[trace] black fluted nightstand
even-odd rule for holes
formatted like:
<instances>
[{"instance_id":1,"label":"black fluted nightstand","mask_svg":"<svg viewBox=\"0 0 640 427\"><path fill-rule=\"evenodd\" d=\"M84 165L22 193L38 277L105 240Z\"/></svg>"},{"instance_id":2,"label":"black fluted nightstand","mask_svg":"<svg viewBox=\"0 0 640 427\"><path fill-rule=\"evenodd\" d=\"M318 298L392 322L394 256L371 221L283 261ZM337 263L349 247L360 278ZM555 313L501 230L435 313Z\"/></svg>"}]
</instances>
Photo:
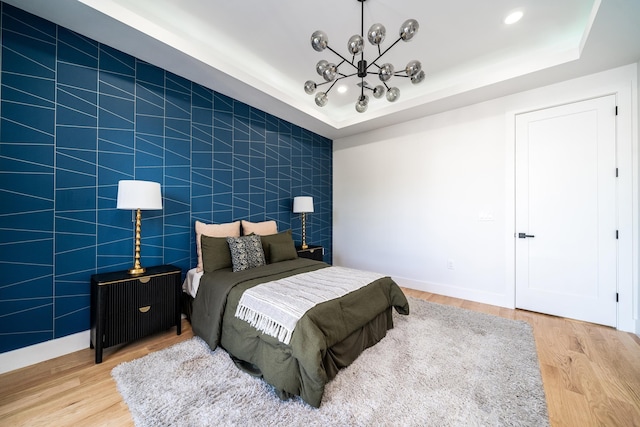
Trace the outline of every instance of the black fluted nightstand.
<instances>
[{"instance_id":1,"label":"black fluted nightstand","mask_svg":"<svg viewBox=\"0 0 640 427\"><path fill-rule=\"evenodd\" d=\"M97 274L91 277L91 336L90 347L95 349L95 363L101 363L104 348L134 340L176 326L178 335L181 335L181 310L180 306L181 288L181 269L170 265L148 267L143 274L132 275L127 271Z\"/></svg>"},{"instance_id":2,"label":"black fluted nightstand","mask_svg":"<svg viewBox=\"0 0 640 427\"><path fill-rule=\"evenodd\" d=\"M324 250L322 246L312 245L308 245L308 248L304 249L300 246L296 246L297 254L298 252L298 257L311 259L319 261L323 261Z\"/></svg>"}]
</instances>

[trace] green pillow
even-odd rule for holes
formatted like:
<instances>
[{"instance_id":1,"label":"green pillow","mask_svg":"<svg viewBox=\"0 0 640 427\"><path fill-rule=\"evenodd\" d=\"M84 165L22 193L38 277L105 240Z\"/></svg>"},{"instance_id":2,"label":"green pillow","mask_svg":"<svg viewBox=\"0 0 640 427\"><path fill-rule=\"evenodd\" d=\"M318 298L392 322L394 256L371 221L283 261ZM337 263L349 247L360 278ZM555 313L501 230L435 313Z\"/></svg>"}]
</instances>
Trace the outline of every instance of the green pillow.
<instances>
[{"instance_id":1,"label":"green pillow","mask_svg":"<svg viewBox=\"0 0 640 427\"><path fill-rule=\"evenodd\" d=\"M284 231L276 234L260 236L265 257L268 263L277 262L271 259L270 246L271 244L286 243L290 243L294 246L291 229Z\"/></svg>"},{"instance_id":2,"label":"green pillow","mask_svg":"<svg viewBox=\"0 0 640 427\"><path fill-rule=\"evenodd\" d=\"M229 246L225 237L213 237L202 235L201 238L202 256L203 262L203 268L205 272L211 272L222 269L232 267L232 261Z\"/></svg>"},{"instance_id":3,"label":"green pillow","mask_svg":"<svg viewBox=\"0 0 640 427\"><path fill-rule=\"evenodd\" d=\"M270 263L275 263L279 262L298 258L297 251L293 242L293 240L287 243L269 243L270 259Z\"/></svg>"}]
</instances>

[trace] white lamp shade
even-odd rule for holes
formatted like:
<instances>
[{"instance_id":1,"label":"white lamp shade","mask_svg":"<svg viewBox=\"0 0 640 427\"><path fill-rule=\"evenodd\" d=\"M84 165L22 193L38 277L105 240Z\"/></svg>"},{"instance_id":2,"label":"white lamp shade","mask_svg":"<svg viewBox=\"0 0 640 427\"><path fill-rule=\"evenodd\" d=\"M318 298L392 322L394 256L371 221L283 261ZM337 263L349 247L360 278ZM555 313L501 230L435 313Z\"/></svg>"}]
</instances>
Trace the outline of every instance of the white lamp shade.
<instances>
[{"instance_id":1,"label":"white lamp shade","mask_svg":"<svg viewBox=\"0 0 640 427\"><path fill-rule=\"evenodd\" d=\"M293 203L293 213L310 213L314 212L313 197L307 196L295 196Z\"/></svg>"},{"instance_id":2,"label":"white lamp shade","mask_svg":"<svg viewBox=\"0 0 640 427\"><path fill-rule=\"evenodd\" d=\"M159 183L147 181L135 180L120 180L118 184L117 205L117 209L136 210L136 209L147 210L158 210L162 209L162 204L161 187Z\"/></svg>"}]
</instances>

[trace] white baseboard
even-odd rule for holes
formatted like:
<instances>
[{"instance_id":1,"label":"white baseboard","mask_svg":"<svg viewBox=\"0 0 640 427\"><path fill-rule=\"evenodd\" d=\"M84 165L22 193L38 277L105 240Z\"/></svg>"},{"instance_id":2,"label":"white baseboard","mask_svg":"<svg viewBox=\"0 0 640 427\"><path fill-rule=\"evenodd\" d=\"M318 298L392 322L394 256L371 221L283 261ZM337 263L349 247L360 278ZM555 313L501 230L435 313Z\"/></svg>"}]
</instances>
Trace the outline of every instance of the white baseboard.
<instances>
[{"instance_id":1,"label":"white baseboard","mask_svg":"<svg viewBox=\"0 0 640 427\"><path fill-rule=\"evenodd\" d=\"M79 333L18 349L0 354L0 374L15 370L51 359L80 350L88 348L90 340L90 330L79 332Z\"/></svg>"},{"instance_id":2,"label":"white baseboard","mask_svg":"<svg viewBox=\"0 0 640 427\"><path fill-rule=\"evenodd\" d=\"M512 298L507 295L493 293L448 285L436 284L394 276L393 278L399 286L427 292L477 302L497 306L514 309L515 307Z\"/></svg>"}]
</instances>

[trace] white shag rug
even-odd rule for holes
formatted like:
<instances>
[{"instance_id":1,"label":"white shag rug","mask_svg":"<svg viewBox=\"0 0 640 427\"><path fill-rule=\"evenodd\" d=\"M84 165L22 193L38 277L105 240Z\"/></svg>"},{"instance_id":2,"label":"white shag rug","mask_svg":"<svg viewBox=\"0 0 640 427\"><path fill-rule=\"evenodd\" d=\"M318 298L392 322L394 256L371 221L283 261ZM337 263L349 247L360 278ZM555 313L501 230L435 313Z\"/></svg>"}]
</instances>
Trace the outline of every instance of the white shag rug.
<instances>
[{"instance_id":1,"label":"white shag rug","mask_svg":"<svg viewBox=\"0 0 640 427\"><path fill-rule=\"evenodd\" d=\"M380 343L367 350L350 366L342 371L326 387L321 407L316 410L297 398L282 402L268 384L239 370L222 348L212 352L205 342L196 337L133 361L120 364L112 370L112 374L137 426L439 426L549 426L548 415L532 330L527 323L409 298L411 313L408 317L394 314L395 326Z\"/></svg>"}]
</instances>

